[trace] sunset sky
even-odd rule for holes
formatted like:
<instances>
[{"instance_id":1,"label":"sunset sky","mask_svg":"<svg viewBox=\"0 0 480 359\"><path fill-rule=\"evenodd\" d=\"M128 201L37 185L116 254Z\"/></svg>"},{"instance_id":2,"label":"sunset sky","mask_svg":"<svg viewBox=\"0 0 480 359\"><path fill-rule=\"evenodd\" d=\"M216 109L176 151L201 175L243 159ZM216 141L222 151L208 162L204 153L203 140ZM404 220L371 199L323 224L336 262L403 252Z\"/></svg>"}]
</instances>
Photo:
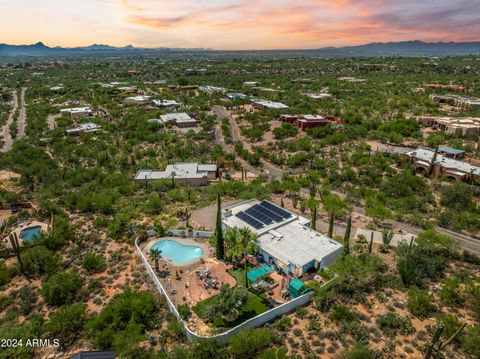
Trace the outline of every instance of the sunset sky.
<instances>
[{"instance_id":1,"label":"sunset sky","mask_svg":"<svg viewBox=\"0 0 480 359\"><path fill-rule=\"evenodd\" d=\"M423 40L428 41L480 41L480 7L479 0L303 0L70 0L0 0L0 43L19 44L29 44L41 41L50 46L82 46L97 43L121 46L130 44L143 47L200 47L218 49L268 49L313 48L328 46L339 46L379 41Z\"/></svg>"}]
</instances>

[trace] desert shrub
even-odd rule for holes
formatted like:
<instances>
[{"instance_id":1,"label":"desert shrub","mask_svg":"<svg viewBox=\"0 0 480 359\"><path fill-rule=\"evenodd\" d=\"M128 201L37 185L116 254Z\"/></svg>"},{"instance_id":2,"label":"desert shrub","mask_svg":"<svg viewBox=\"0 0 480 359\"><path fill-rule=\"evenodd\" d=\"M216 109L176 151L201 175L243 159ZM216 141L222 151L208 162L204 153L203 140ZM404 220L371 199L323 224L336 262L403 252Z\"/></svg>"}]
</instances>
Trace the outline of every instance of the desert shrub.
<instances>
[{"instance_id":1,"label":"desert shrub","mask_svg":"<svg viewBox=\"0 0 480 359\"><path fill-rule=\"evenodd\" d=\"M443 285L440 291L440 296L443 302L449 305L458 305L464 302L464 296L461 289L461 283L459 277L450 277L445 280Z\"/></svg>"},{"instance_id":2,"label":"desert shrub","mask_svg":"<svg viewBox=\"0 0 480 359\"><path fill-rule=\"evenodd\" d=\"M9 267L5 264L6 263L0 262L0 286L2 286L8 284L12 278L13 278L16 273L16 269Z\"/></svg>"},{"instance_id":3,"label":"desert shrub","mask_svg":"<svg viewBox=\"0 0 480 359\"><path fill-rule=\"evenodd\" d=\"M475 358L480 358L480 325L476 325L467 329L465 332L465 336L462 343L462 346L466 352Z\"/></svg>"},{"instance_id":4,"label":"desert shrub","mask_svg":"<svg viewBox=\"0 0 480 359\"><path fill-rule=\"evenodd\" d=\"M456 332L462 324L458 318L458 317L452 314L448 313L441 313L436 316L437 322L445 327L442 332L442 337L446 340ZM455 343L460 343L464 335L461 332L454 340Z\"/></svg>"},{"instance_id":5,"label":"desert shrub","mask_svg":"<svg viewBox=\"0 0 480 359\"><path fill-rule=\"evenodd\" d=\"M428 292L420 289L416 287L409 288L408 295L407 306L410 312L414 315L422 318L427 317L436 310L436 307L431 296Z\"/></svg>"},{"instance_id":6,"label":"desert shrub","mask_svg":"<svg viewBox=\"0 0 480 359\"><path fill-rule=\"evenodd\" d=\"M340 323L344 322L345 323L350 323L354 321L358 321L358 317L357 313L348 308L347 306L343 305L339 305L334 308L332 315L332 318L335 322Z\"/></svg>"},{"instance_id":7,"label":"desert shrub","mask_svg":"<svg viewBox=\"0 0 480 359\"><path fill-rule=\"evenodd\" d=\"M153 329L159 310L157 303L153 294L149 292L138 292L127 288L124 292L116 296L100 313L89 320L86 325L87 333L92 338L96 348L105 349L112 348L126 350L127 348L122 344L122 340L128 338L128 343L133 349L138 347L138 342L142 341L142 335L145 330Z\"/></svg>"},{"instance_id":8,"label":"desert shrub","mask_svg":"<svg viewBox=\"0 0 480 359\"><path fill-rule=\"evenodd\" d=\"M186 304L182 304L178 306L178 311L183 320L187 320L191 315L191 311L188 305Z\"/></svg>"},{"instance_id":9,"label":"desert shrub","mask_svg":"<svg viewBox=\"0 0 480 359\"><path fill-rule=\"evenodd\" d=\"M253 329L249 328L244 330L243 330L231 337L229 341L230 351L234 358L243 359L253 358L263 349L267 348L270 344L271 340L271 336L269 330L265 328L259 328Z\"/></svg>"},{"instance_id":10,"label":"desert shrub","mask_svg":"<svg viewBox=\"0 0 480 359\"><path fill-rule=\"evenodd\" d=\"M37 277L43 274L51 275L56 272L60 269L59 261L57 257L45 247L39 245L25 250L22 254L22 258L26 274L33 277Z\"/></svg>"},{"instance_id":11,"label":"desert shrub","mask_svg":"<svg viewBox=\"0 0 480 359\"><path fill-rule=\"evenodd\" d=\"M57 305L70 304L77 300L78 295L83 283L82 278L77 273L73 272L62 271L54 274L42 285L41 293L47 303L51 305Z\"/></svg>"},{"instance_id":12,"label":"desert shrub","mask_svg":"<svg viewBox=\"0 0 480 359\"><path fill-rule=\"evenodd\" d=\"M372 359L377 358L377 357L376 353L372 350L368 348L369 347L364 344L358 343L355 343L354 345L347 349L343 352L341 358L344 359Z\"/></svg>"},{"instance_id":13,"label":"desert shrub","mask_svg":"<svg viewBox=\"0 0 480 359\"><path fill-rule=\"evenodd\" d=\"M104 257L100 254L96 254L92 252L86 253L83 259L82 264L86 271L90 274L96 273L100 273L104 271L106 267L106 265Z\"/></svg>"},{"instance_id":14,"label":"desert shrub","mask_svg":"<svg viewBox=\"0 0 480 359\"><path fill-rule=\"evenodd\" d=\"M388 336L394 336L398 333L409 334L414 332L414 328L412 327L410 319L406 317L402 317L394 312L388 312L382 315L377 318L376 322L380 329Z\"/></svg>"},{"instance_id":15,"label":"desert shrub","mask_svg":"<svg viewBox=\"0 0 480 359\"><path fill-rule=\"evenodd\" d=\"M61 307L50 315L48 321L45 325L45 330L53 337L60 339L60 343L62 347L66 347L72 344L81 334L85 323L87 319L86 305L82 303L70 305Z\"/></svg>"}]
</instances>

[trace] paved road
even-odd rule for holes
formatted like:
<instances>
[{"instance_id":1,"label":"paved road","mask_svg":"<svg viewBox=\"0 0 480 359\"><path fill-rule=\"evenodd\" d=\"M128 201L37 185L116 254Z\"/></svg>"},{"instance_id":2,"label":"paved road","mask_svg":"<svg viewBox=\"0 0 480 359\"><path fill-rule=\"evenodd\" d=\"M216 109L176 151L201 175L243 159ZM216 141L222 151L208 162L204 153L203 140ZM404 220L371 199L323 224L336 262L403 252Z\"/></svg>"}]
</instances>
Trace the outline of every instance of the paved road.
<instances>
[{"instance_id":1,"label":"paved road","mask_svg":"<svg viewBox=\"0 0 480 359\"><path fill-rule=\"evenodd\" d=\"M19 117L17 121L17 128L18 130L17 135L17 139L21 139L25 137L26 118L25 97L25 93L27 89L27 88L23 87L21 91L20 106Z\"/></svg>"},{"instance_id":2,"label":"paved road","mask_svg":"<svg viewBox=\"0 0 480 359\"><path fill-rule=\"evenodd\" d=\"M13 122L13 117L18 107L18 97L16 91L14 90L12 94L13 94L13 107L8 117L7 121L3 127L1 131L4 143L3 146L0 151L4 153L10 151L12 147L12 144L13 140L10 133L10 126Z\"/></svg>"},{"instance_id":3,"label":"paved road","mask_svg":"<svg viewBox=\"0 0 480 359\"><path fill-rule=\"evenodd\" d=\"M475 253L480 255L480 240L448 229L436 226L435 230L439 232L450 236L457 240L459 247L470 252ZM423 231L423 229L410 224L393 220L386 220L385 222L392 225L396 228L401 229L409 233L417 234ZM365 209L364 207L353 205L352 210L365 216ZM345 198L345 194L337 191L331 191L342 198Z\"/></svg>"},{"instance_id":4,"label":"paved road","mask_svg":"<svg viewBox=\"0 0 480 359\"><path fill-rule=\"evenodd\" d=\"M239 129L235 120L224 107L219 106L215 106L211 109L217 116L217 125L215 131L215 136L218 143L227 151L235 153L233 147L226 144L223 138L221 127L222 118L228 118L231 130L233 141L240 141ZM456 239L459 244L460 248L480 255L480 240L443 228L437 226L436 230L441 233L449 235ZM424 230L410 224L393 220L387 220L386 222L399 229L412 234L418 234ZM263 165L270 173L271 177L276 178L281 178L285 171L262 158L260 161ZM262 172L248 163L240 158L243 166L249 171L258 175ZM317 226L320 231L326 232L328 228L328 223L323 222L319 219L317 222ZM335 225L335 234L344 236L345 226L341 225ZM354 205L351 210L366 216L364 207ZM345 199L345 194L337 191L331 192ZM301 192L303 196L309 197L308 189ZM352 228L352 233L355 233L356 228Z\"/></svg>"}]
</instances>

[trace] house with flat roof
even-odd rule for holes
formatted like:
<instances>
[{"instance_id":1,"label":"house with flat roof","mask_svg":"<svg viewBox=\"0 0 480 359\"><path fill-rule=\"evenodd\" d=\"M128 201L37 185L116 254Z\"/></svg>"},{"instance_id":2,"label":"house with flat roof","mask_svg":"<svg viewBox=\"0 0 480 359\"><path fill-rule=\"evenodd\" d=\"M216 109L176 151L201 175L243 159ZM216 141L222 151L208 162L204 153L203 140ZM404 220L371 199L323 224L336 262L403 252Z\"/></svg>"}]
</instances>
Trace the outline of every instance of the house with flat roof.
<instances>
[{"instance_id":1,"label":"house with flat roof","mask_svg":"<svg viewBox=\"0 0 480 359\"><path fill-rule=\"evenodd\" d=\"M151 96L140 95L138 96L134 96L125 98L124 101L125 104L131 104L140 105L145 104L149 102L151 98Z\"/></svg>"},{"instance_id":2,"label":"house with flat roof","mask_svg":"<svg viewBox=\"0 0 480 359\"><path fill-rule=\"evenodd\" d=\"M302 96L308 97L314 99L328 99L333 98L333 95L328 93L302 93Z\"/></svg>"},{"instance_id":3,"label":"house with flat roof","mask_svg":"<svg viewBox=\"0 0 480 359\"><path fill-rule=\"evenodd\" d=\"M250 102L251 102L253 106L260 108L277 109L284 109L288 108L288 106L280 102L276 102L268 100L258 99L251 99Z\"/></svg>"},{"instance_id":4,"label":"house with flat roof","mask_svg":"<svg viewBox=\"0 0 480 359\"><path fill-rule=\"evenodd\" d=\"M93 116L93 112L89 106L84 106L86 107L81 107L71 108L61 109L60 112L62 115L67 114L69 114L71 118L82 118L89 117Z\"/></svg>"},{"instance_id":5,"label":"house with flat roof","mask_svg":"<svg viewBox=\"0 0 480 359\"><path fill-rule=\"evenodd\" d=\"M207 85L205 86L201 86L200 85L199 90L206 92L210 94L215 93L222 93L226 92L226 89L222 87L220 87Z\"/></svg>"},{"instance_id":6,"label":"house with flat roof","mask_svg":"<svg viewBox=\"0 0 480 359\"><path fill-rule=\"evenodd\" d=\"M324 117L320 115L314 114L316 115L293 115L283 114L279 116L279 120L282 122L295 123L300 130L304 131L309 128L324 126L330 123L341 123L341 120L333 116L328 116Z\"/></svg>"},{"instance_id":7,"label":"house with flat roof","mask_svg":"<svg viewBox=\"0 0 480 359\"><path fill-rule=\"evenodd\" d=\"M174 100L159 99L157 99L152 101L154 105L160 108L165 109L173 110L177 109L180 105L181 104Z\"/></svg>"},{"instance_id":8,"label":"house with flat roof","mask_svg":"<svg viewBox=\"0 0 480 359\"><path fill-rule=\"evenodd\" d=\"M480 98L477 98L468 96L452 95L454 94L442 95L433 94L429 96L433 102L440 103L446 103L456 107L456 108L461 109L480 108Z\"/></svg>"},{"instance_id":9,"label":"house with flat roof","mask_svg":"<svg viewBox=\"0 0 480 359\"><path fill-rule=\"evenodd\" d=\"M480 135L480 118L476 117L459 117L419 116L415 116L411 118L424 126L439 130L444 131L450 134L465 136L476 136Z\"/></svg>"},{"instance_id":10,"label":"house with flat roof","mask_svg":"<svg viewBox=\"0 0 480 359\"><path fill-rule=\"evenodd\" d=\"M228 93L225 95L228 99L233 100L242 100L246 98L247 96L246 94L234 92L232 93Z\"/></svg>"},{"instance_id":11,"label":"house with flat roof","mask_svg":"<svg viewBox=\"0 0 480 359\"><path fill-rule=\"evenodd\" d=\"M174 164L168 165L164 171L155 171L144 169L137 172L134 178L135 182L141 185L146 185L149 181L175 179L182 186L190 185L193 186L203 186L218 178L218 169L216 164L201 164L194 162L180 162Z\"/></svg>"},{"instance_id":12,"label":"house with flat roof","mask_svg":"<svg viewBox=\"0 0 480 359\"><path fill-rule=\"evenodd\" d=\"M65 134L69 136L74 136L79 135L85 133L91 133L99 131L103 128L99 125L92 122L85 122L87 123L82 123L76 127L72 128L69 128L65 130Z\"/></svg>"},{"instance_id":13,"label":"house with flat roof","mask_svg":"<svg viewBox=\"0 0 480 359\"><path fill-rule=\"evenodd\" d=\"M433 173L435 175L443 175L448 179L468 182L480 180L480 167L472 165L467 162L445 156L439 153L438 153L434 164ZM417 172L425 174L429 173L432 160L434 156L434 151L430 149L418 148L417 149L404 153L410 161L414 163Z\"/></svg>"},{"instance_id":14,"label":"house with flat roof","mask_svg":"<svg viewBox=\"0 0 480 359\"><path fill-rule=\"evenodd\" d=\"M161 115L160 114L160 119L162 120L164 124L171 123L176 126L180 128L193 127L195 127L197 123L197 120L193 118L187 113L183 112L178 112L180 113L172 113Z\"/></svg>"},{"instance_id":15,"label":"house with flat roof","mask_svg":"<svg viewBox=\"0 0 480 359\"><path fill-rule=\"evenodd\" d=\"M458 159L459 159L463 158L465 153L463 150L451 148L451 147L444 146L439 148L438 153L439 153L449 158Z\"/></svg>"},{"instance_id":16,"label":"house with flat roof","mask_svg":"<svg viewBox=\"0 0 480 359\"><path fill-rule=\"evenodd\" d=\"M300 277L312 268L316 270L327 267L331 264L341 255L343 248L341 244L309 227L310 220L278 206L269 201L248 200L228 207L222 210L222 223L225 229L234 228L248 228L257 236L259 253L263 258L264 262L277 268L285 274L295 277Z\"/></svg>"}]
</instances>

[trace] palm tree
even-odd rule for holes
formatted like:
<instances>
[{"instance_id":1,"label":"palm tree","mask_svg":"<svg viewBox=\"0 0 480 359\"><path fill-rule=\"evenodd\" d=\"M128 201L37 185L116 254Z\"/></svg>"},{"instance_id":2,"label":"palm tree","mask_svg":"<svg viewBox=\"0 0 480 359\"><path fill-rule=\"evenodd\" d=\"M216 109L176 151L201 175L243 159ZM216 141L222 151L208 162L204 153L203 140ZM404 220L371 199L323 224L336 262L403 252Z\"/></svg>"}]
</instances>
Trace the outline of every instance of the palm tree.
<instances>
[{"instance_id":1,"label":"palm tree","mask_svg":"<svg viewBox=\"0 0 480 359\"><path fill-rule=\"evenodd\" d=\"M246 288L248 288L247 267L247 251L249 247L256 245L256 241L257 241L256 237L249 228L242 228L239 232L239 240L241 244L243 251L243 257L245 269L245 282Z\"/></svg>"},{"instance_id":2,"label":"palm tree","mask_svg":"<svg viewBox=\"0 0 480 359\"><path fill-rule=\"evenodd\" d=\"M153 249L153 247L150 251L150 259L154 261L155 263L155 267L157 272L159 272L159 261L162 257L161 253L163 252L159 249Z\"/></svg>"}]
</instances>

